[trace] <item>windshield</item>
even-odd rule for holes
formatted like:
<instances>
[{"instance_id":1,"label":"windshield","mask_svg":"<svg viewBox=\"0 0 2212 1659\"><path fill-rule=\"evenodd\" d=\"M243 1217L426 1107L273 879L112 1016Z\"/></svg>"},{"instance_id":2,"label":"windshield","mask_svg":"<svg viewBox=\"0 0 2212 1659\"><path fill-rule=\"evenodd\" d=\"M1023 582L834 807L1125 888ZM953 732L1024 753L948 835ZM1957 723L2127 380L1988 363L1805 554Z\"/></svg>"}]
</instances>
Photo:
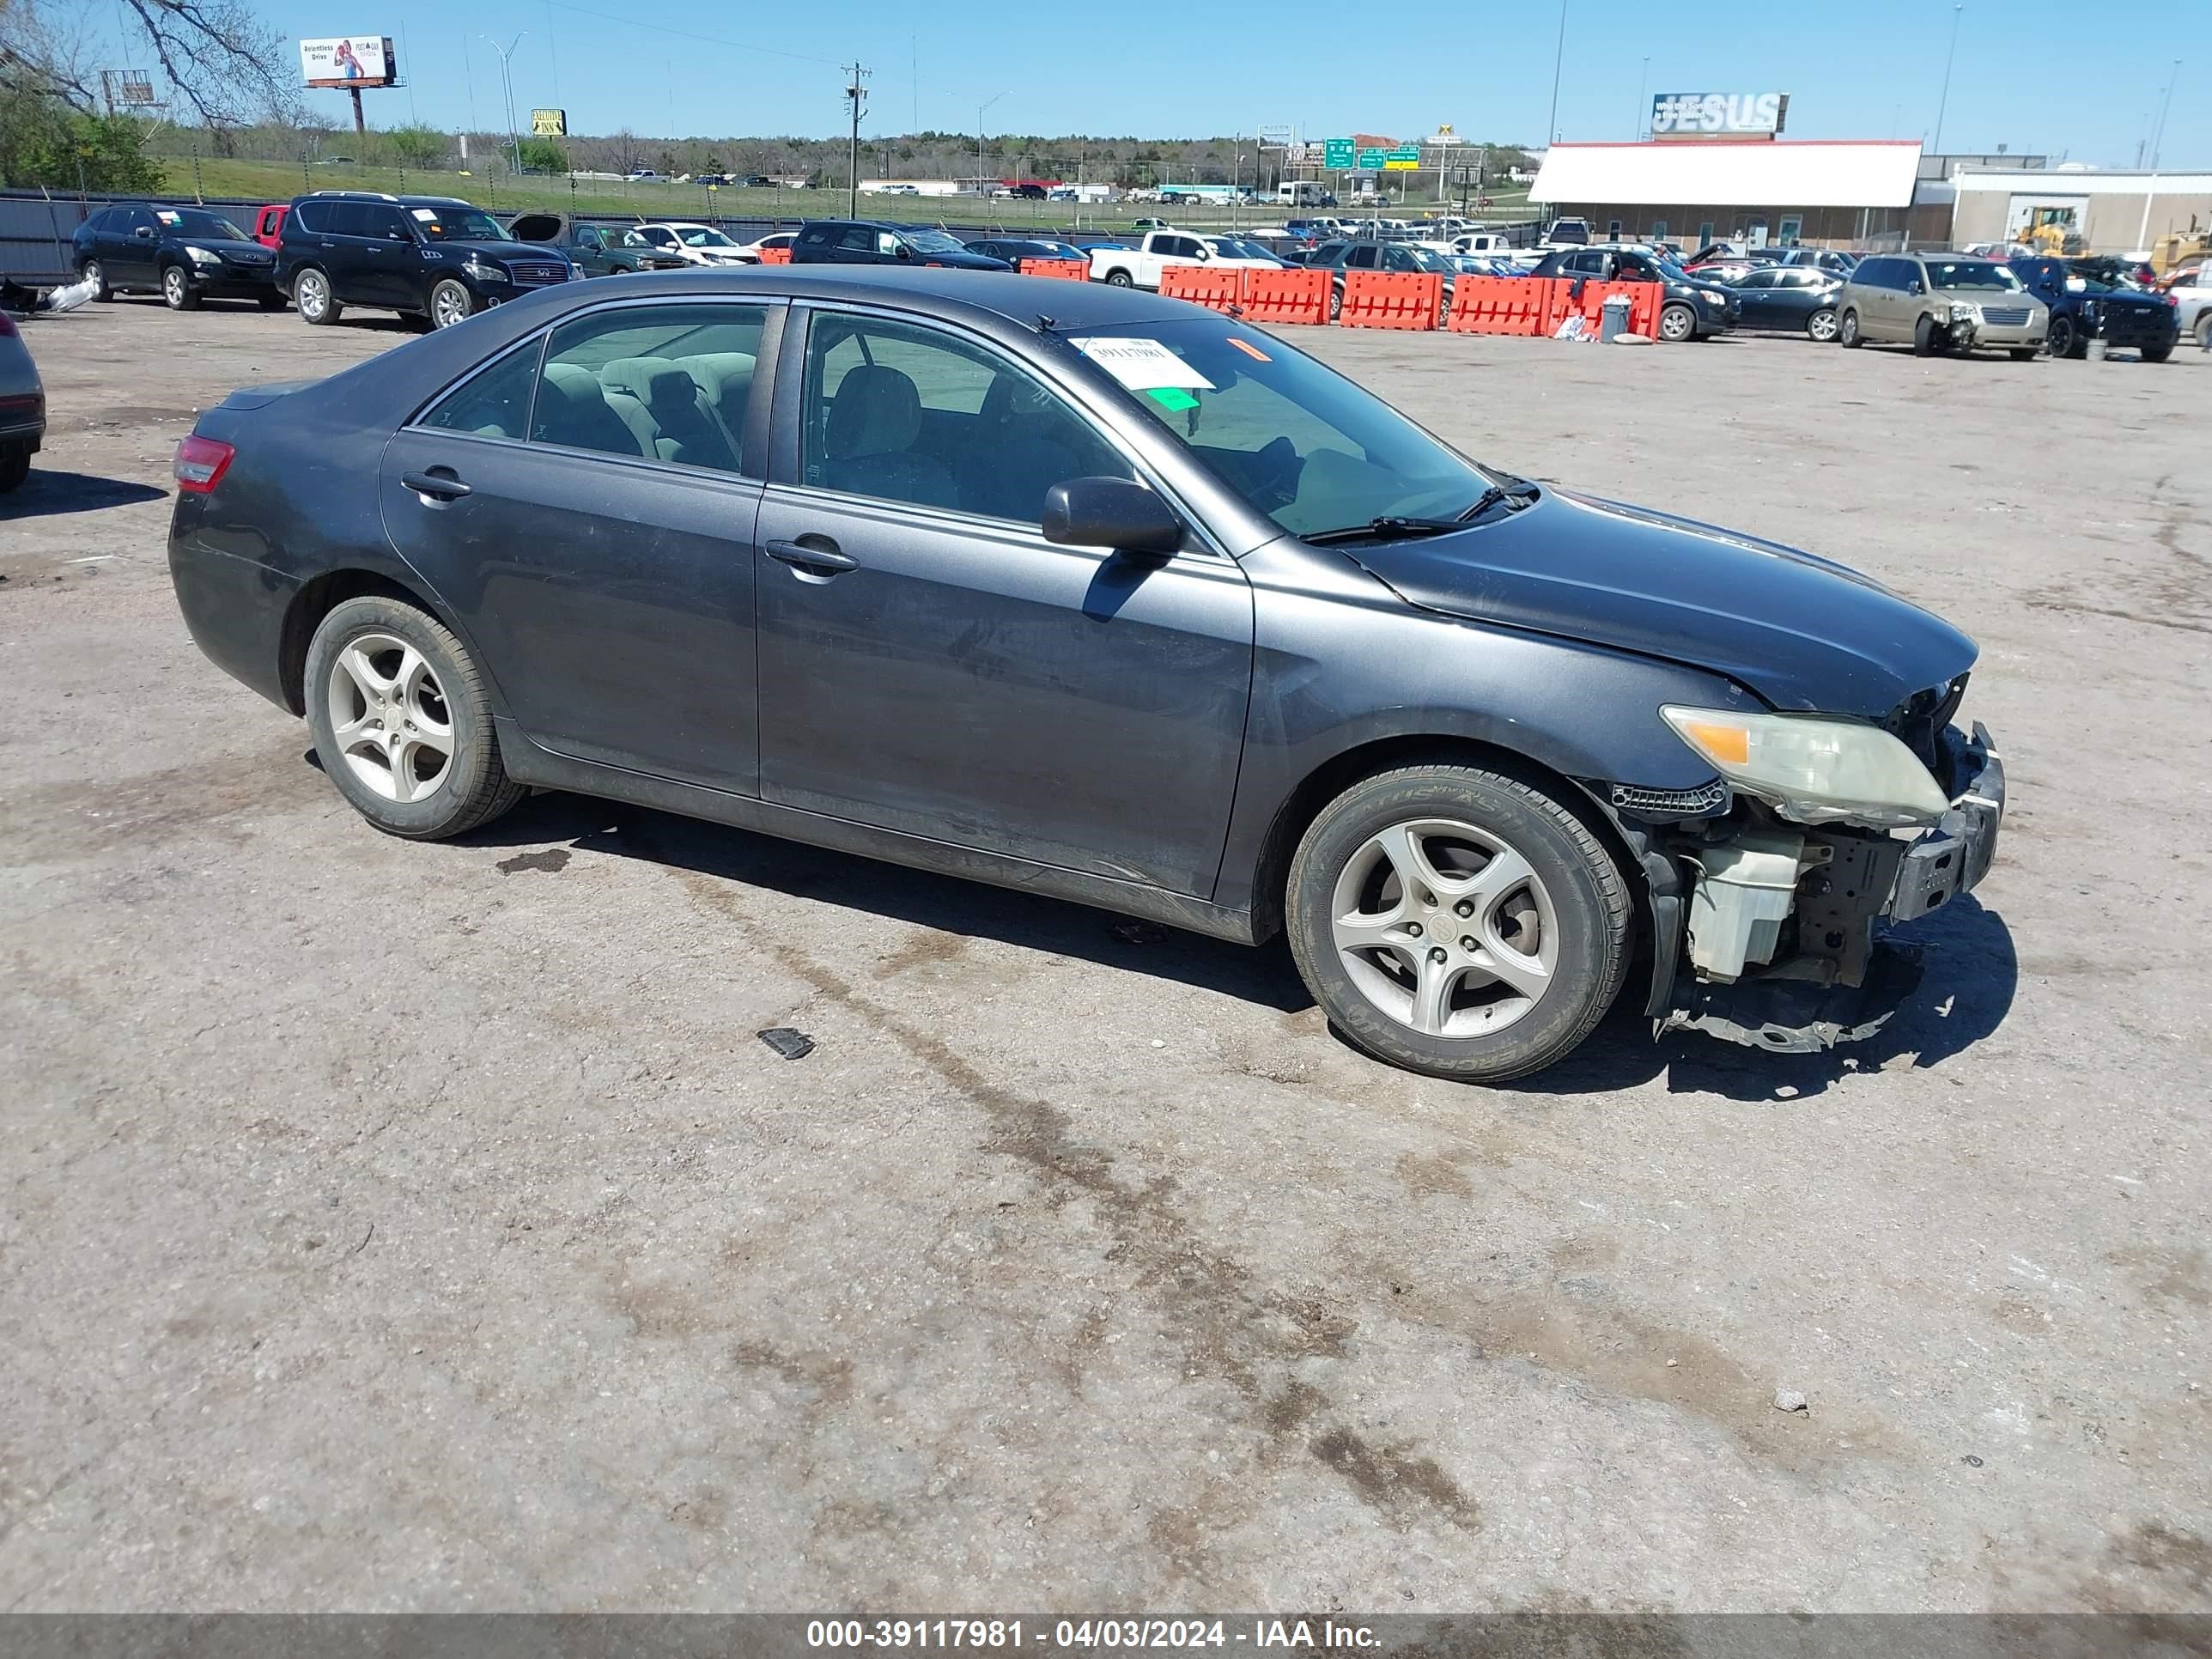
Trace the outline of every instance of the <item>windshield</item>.
<instances>
[{"instance_id":1,"label":"windshield","mask_svg":"<svg viewBox=\"0 0 2212 1659\"><path fill-rule=\"evenodd\" d=\"M685 246L696 247L733 247L737 245L721 232L708 227L685 227L676 234Z\"/></svg>"},{"instance_id":2,"label":"windshield","mask_svg":"<svg viewBox=\"0 0 2212 1659\"><path fill-rule=\"evenodd\" d=\"M2011 292L2020 292L2021 284L2007 267L1984 261L1930 260L1926 262L1931 287L1942 289Z\"/></svg>"},{"instance_id":3,"label":"windshield","mask_svg":"<svg viewBox=\"0 0 2212 1659\"><path fill-rule=\"evenodd\" d=\"M1399 250L1419 270L1431 272L1449 273L1452 268L1444 257L1430 249L1413 246Z\"/></svg>"},{"instance_id":4,"label":"windshield","mask_svg":"<svg viewBox=\"0 0 2212 1659\"><path fill-rule=\"evenodd\" d=\"M442 206L417 205L408 210L423 236L433 240L469 240L498 241L512 240L507 232L489 213L468 205Z\"/></svg>"},{"instance_id":5,"label":"windshield","mask_svg":"<svg viewBox=\"0 0 2212 1659\"><path fill-rule=\"evenodd\" d=\"M1268 334L1216 318L1101 327L1071 343L1131 391L1138 404L1243 500L1285 529L1298 536L1365 524L1379 517L1456 515L1478 500L1493 480L1362 388Z\"/></svg>"},{"instance_id":6,"label":"windshield","mask_svg":"<svg viewBox=\"0 0 2212 1659\"><path fill-rule=\"evenodd\" d=\"M636 230L624 228L618 230L611 229L604 234L604 239L609 245L623 248L644 249L655 246Z\"/></svg>"},{"instance_id":7,"label":"windshield","mask_svg":"<svg viewBox=\"0 0 2212 1659\"><path fill-rule=\"evenodd\" d=\"M961 252L968 251L965 246L956 238L941 230L926 228L908 230L902 233L907 241L918 251L927 252Z\"/></svg>"},{"instance_id":8,"label":"windshield","mask_svg":"<svg viewBox=\"0 0 2212 1659\"><path fill-rule=\"evenodd\" d=\"M240 228L221 215L198 209L156 209L156 216L166 230L187 238L243 240L251 240Z\"/></svg>"},{"instance_id":9,"label":"windshield","mask_svg":"<svg viewBox=\"0 0 2212 1659\"><path fill-rule=\"evenodd\" d=\"M1242 259L1262 259L1273 263L1274 256L1264 248L1250 241L1231 237L1211 237L1205 239L1218 256Z\"/></svg>"}]
</instances>

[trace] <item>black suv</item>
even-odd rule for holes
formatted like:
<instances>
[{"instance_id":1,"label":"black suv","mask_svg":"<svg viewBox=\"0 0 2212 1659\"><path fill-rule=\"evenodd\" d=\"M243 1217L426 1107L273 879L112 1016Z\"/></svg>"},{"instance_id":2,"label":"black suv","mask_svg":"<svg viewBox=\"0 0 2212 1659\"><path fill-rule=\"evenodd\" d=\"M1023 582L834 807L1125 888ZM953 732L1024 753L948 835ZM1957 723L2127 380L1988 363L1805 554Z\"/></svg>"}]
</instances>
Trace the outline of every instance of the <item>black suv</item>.
<instances>
[{"instance_id":1,"label":"black suv","mask_svg":"<svg viewBox=\"0 0 2212 1659\"><path fill-rule=\"evenodd\" d=\"M274 284L275 256L222 215L195 205L167 206L151 204L120 204L97 212L78 227L73 236L75 262L81 276L96 283L96 297L104 301L116 294L141 291L159 293L171 310L193 310L206 296L257 301L273 310L284 302Z\"/></svg>"},{"instance_id":2,"label":"black suv","mask_svg":"<svg viewBox=\"0 0 2212 1659\"><path fill-rule=\"evenodd\" d=\"M902 226L888 222L830 220L805 224L792 245L792 264L832 263L933 266L974 270L1007 270L1013 268L1008 261L978 253L946 232L932 228Z\"/></svg>"},{"instance_id":3,"label":"black suv","mask_svg":"<svg viewBox=\"0 0 2212 1659\"><path fill-rule=\"evenodd\" d=\"M1647 282L1660 283L1664 290L1656 329L1659 339L1668 343L1711 337L1725 331L1741 315L1741 301L1725 285L1699 278L1639 250L1595 246L1550 253L1528 274L1535 277L1629 283Z\"/></svg>"},{"instance_id":4,"label":"black suv","mask_svg":"<svg viewBox=\"0 0 2212 1659\"><path fill-rule=\"evenodd\" d=\"M520 293L576 279L580 273L563 252L540 244L518 242L489 213L456 198L325 191L294 198L280 234L275 282L309 325L334 323L348 304L418 315L441 329Z\"/></svg>"}]
</instances>

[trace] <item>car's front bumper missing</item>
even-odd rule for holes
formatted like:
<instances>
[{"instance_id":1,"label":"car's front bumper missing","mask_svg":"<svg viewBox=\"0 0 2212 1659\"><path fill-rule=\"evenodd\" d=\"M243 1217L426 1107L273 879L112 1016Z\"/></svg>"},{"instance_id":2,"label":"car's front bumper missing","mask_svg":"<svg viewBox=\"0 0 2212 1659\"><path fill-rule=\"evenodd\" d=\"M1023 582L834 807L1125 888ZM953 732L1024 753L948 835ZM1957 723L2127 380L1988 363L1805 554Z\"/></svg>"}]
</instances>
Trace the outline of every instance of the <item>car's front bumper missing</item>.
<instances>
[{"instance_id":1,"label":"car's front bumper missing","mask_svg":"<svg viewBox=\"0 0 2212 1659\"><path fill-rule=\"evenodd\" d=\"M1887 927L1927 916L1979 884L1991 866L2006 806L2005 770L1985 729L1977 724L1970 736L1948 727L1939 736L1938 767L1952 798L1939 822L1912 836L1841 825L1800 830L1770 820L1741 826L1739 840L1709 838L1678 849L1677 860L1691 866L1686 944L1665 1007L1655 1009L1657 1030L1692 1029L1778 1052L1810 1051L1873 1035L1918 981L1917 952L1886 937ZM1699 866L1724 867L1717 850L1736 845L1757 845L1766 860L1795 858L1796 879L1785 894L1773 888L1733 889Z\"/></svg>"}]
</instances>

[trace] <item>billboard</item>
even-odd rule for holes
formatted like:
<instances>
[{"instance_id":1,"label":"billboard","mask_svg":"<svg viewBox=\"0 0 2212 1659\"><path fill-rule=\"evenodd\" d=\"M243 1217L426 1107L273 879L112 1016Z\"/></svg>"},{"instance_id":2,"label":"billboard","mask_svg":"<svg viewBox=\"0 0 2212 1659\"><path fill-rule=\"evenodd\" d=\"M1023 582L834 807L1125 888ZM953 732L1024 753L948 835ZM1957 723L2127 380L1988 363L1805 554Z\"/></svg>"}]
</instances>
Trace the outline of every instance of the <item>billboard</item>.
<instances>
[{"instance_id":1,"label":"billboard","mask_svg":"<svg viewBox=\"0 0 2212 1659\"><path fill-rule=\"evenodd\" d=\"M360 36L301 40L299 45L303 84L310 88L362 88L388 86L398 80L396 58L391 37Z\"/></svg>"},{"instance_id":2,"label":"billboard","mask_svg":"<svg viewBox=\"0 0 2212 1659\"><path fill-rule=\"evenodd\" d=\"M556 108L533 108L531 112L531 130L533 137L559 137L567 136L566 110Z\"/></svg>"},{"instance_id":3,"label":"billboard","mask_svg":"<svg viewBox=\"0 0 2212 1659\"><path fill-rule=\"evenodd\" d=\"M1660 94L1652 98L1650 128L1654 139L1709 137L1777 137L1784 128L1789 99L1787 94L1773 93L1724 94Z\"/></svg>"}]
</instances>

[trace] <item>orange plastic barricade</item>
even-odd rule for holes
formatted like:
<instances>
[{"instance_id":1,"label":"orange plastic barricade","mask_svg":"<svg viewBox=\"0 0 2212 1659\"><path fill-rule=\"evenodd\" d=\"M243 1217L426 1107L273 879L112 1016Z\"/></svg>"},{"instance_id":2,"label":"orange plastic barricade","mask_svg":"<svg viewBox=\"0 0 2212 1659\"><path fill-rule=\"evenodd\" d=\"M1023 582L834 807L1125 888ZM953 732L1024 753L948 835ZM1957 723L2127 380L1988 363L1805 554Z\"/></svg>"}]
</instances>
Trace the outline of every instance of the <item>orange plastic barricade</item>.
<instances>
[{"instance_id":1,"label":"orange plastic barricade","mask_svg":"<svg viewBox=\"0 0 2212 1659\"><path fill-rule=\"evenodd\" d=\"M1664 295L1660 284L1654 283L1605 283L1586 279L1579 283L1561 279L1554 284L1559 290L1546 333L1552 332L1570 315L1578 313L1592 325L1601 322L1604 300L1615 295L1626 295L1632 301L1629 325L1632 331L1654 338Z\"/></svg>"},{"instance_id":2,"label":"orange plastic barricade","mask_svg":"<svg viewBox=\"0 0 2212 1659\"><path fill-rule=\"evenodd\" d=\"M792 264L791 252L787 247L781 248L764 248L760 251L759 262L764 265L781 265Z\"/></svg>"},{"instance_id":3,"label":"orange plastic barricade","mask_svg":"<svg viewBox=\"0 0 2212 1659\"><path fill-rule=\"evenodd\" d=\"M1032 258L1024 258L1018 262L1019 274L1061 280L1088 281L1090 275L1090 266L1084 261Z\"/></svg>"},{"instance_id":4,"label":"orange plastic barricade","mask_svg":"<svg viewBox=\"0 0 2212 1659\"><path fill-rule=\"evenodd\" d=\"M1214 269L1206 265L1172 265L1163 267L1159 291L1164 296L1179 298L1219 312L1243 306L1244 271L1240 268Z\"/></svg>"},{"instance_id":5,"label":"orange plastic barricade","mask_svg":"<svg viewBox=\"0 0 2212 1659\"><path fill-rule=\"evenodd\" d=\"M1490 277L1462 275L1455 280L1452 306L1448 325L1449 331L1492 335L1534 336L1545 332L1556 285L1551 279Z\"/></svg>"},{"instance_id":6,"label":"orange plastic barricade","mask_svg":"<svg viewBox=\"0 0 2212 1659\"><path fill-rule=\"evenodd\" d=\"M1277 270L1254 268L1244 272L1244 319L1257 323L1323 325L1328 321L1332 279L1327 270L1297 269Z\"/></svg>"},{"instance_id":7,"label":"orange plastic barricade","mask_svg":"<svg viewBox=\"0 0 2212 1659\"><path fill-rule=\"evenodd\" d=\"M1346 273L1339 321L1345 326L1424 331L1436 330L1442 313L1443 278L1440 274L1352 270Z\"/></svg>"}]
</instances>

